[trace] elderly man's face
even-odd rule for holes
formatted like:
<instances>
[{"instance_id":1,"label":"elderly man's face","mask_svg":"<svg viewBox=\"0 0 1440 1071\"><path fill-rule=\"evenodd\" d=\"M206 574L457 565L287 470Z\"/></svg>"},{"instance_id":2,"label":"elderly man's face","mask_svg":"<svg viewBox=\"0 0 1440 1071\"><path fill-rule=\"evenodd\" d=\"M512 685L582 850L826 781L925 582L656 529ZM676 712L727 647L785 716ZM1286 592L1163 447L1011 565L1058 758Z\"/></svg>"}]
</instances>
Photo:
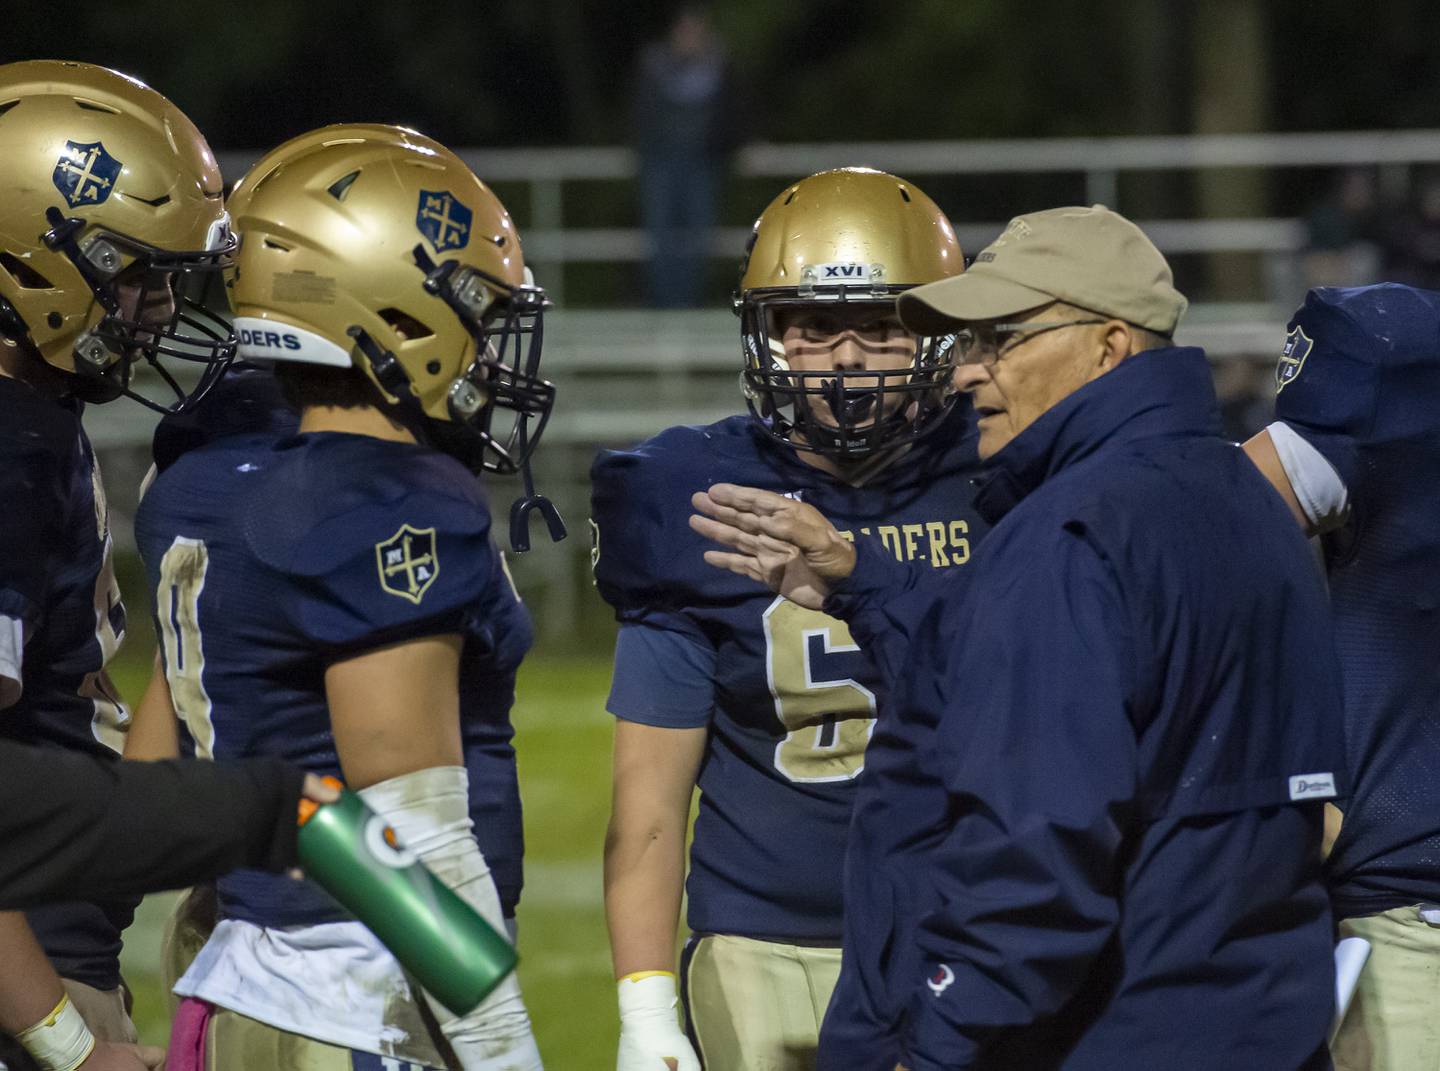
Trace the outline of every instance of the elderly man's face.
<instances>
[{"instance_id":1,"label":"elderly man's face","mask_svg":"<svg viewBox=\"0 0 1440 1071\"><path fill-rule=\"evenodd\" d=\"M1108 369L1105 359L1104 321L1053 303L1007 319L1006 329L996 331L994 324L976 324L974 330L979 339L963 364L958 366L953 380L956 388L969 394L980 422L979 456L983 459L993 456L1048 409ZM1035 324L1028 331L1021 324Z\"/></svg>"}]
</instances>

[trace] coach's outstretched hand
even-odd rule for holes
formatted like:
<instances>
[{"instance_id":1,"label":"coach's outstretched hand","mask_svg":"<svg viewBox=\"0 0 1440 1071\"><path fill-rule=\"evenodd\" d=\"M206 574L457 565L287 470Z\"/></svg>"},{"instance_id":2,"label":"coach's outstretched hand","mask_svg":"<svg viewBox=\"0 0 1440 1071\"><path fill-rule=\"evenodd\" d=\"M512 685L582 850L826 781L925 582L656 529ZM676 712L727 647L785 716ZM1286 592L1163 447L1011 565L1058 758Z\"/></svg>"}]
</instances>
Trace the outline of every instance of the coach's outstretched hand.
<instances>
[{"instance_id":1,"label":"coach's outstretched hand","mask_svg":"<svg viewBox=\"0 0 1440 1071\"><path fill-rule=\"evenodd\" d=\"M850 575L856 562L855 549L816 508L774 492L722 483L692 496L692 505L699 513L690 517L690 526L696 532L731 549L727 551L706 551L705 562L754 579L799 605L819 611L834 585Z\"/></svg>"}]
</instances>

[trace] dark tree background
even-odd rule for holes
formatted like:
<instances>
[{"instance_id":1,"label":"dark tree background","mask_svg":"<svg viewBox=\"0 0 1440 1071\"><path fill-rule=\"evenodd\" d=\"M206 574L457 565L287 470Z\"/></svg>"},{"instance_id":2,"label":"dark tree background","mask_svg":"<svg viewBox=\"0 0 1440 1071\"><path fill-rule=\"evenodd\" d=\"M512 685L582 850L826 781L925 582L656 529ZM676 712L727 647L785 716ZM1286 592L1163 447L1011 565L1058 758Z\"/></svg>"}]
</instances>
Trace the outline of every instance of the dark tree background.
<instances>
[{"instance_id":1,"label":"dark tree background","mask_svg":"<svg viewBox=\"0 0 1440 1071\"><path fill-rule=\"evenodd\" d=\"M1178 132L1227 126L1224 114L1206 121L1205 91L1229 83L1271 130L1422 127L1440 122L1440 6L1424 0L1393 0L1361 6L1347 0L1090 0L906 0L718 0L710 7L755 102L755 135L779 141L1002 137ZM61 56L103 63L135 73L176 99L219 147L259 149L312 126L339 119L406 121L450 143L496 145L606 144L624 141L628 74L640 45L660 35L676 4L667 0L452 0L334 4L271 0L215 5L169 0L135 0L79 7L5 0L0 59ZM1227 128L1245 129L1244 114Z\"/></svg>"},{"instance_id":2,"label":"dark tree background","mask_svg":"<svg viewBox=\"0 0 1440 1071\"><path fill-rule=\"evenodd\" d=\"M714 0L708 7L734 59L751 141L799 142L1373 129L1440 125L1440 3L1415 0L1081 0ZM457 147L625 144L631 73L641 46L662 35L680 4L675 0L363 0L345 4L274 0L215 5L172 0L127 0L80 7L0 0L0 61L39 57L79 58L116 67L148 80L188 112L218 150L264 150L301 131L343 119L404 123ZM1332 189L1333 175L1297 168L1271 171L1147 173L1122 177L1118 207L1137 218L1301 216ZM926 177L926 187L957 221L996 221L1026 208L1077 200L1085 194L1074 176ZM570 226L625 226L637 223L633 191L624 183L588 182L566 189L564 223ZM565 271L567 301L573 304L627 303L640 291L636 267L574 264ZM1261 288L1256 257L1176 264L1177 273L1210 297L1246 297ZM774 181L732 179L724 190L721 222L744 225L773 194ZM497 186L523 228L530 226L529 198L502 183ZM715 262L708 288L719 301L733 285L733 266Z\"/></svg>"}]
</instances>

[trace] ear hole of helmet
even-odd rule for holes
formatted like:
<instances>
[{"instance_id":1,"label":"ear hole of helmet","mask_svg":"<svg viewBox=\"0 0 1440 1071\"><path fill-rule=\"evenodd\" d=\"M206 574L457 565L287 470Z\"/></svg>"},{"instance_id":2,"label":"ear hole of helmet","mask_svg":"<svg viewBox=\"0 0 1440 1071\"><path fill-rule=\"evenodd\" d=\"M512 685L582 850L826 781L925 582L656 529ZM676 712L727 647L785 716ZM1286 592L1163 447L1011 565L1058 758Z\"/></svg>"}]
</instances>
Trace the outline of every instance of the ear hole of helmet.
<instances>
[{"instance_id":1,"label":"ear hole of helmet","mask_svg":"<svg viewBox=\"0 0 1440 1071\"><path fill-rule=\"evenodd\" d=\"M15 281L21 289L55 289L50 280L20 259L9 252L0 252L0 265Z\"/></svg>"},{"instance_id":2,"label":"ear hole of helmet","mask_svg":"<svg viewBox=\"0 0 1440 1071\"><path fill-rule=\"evenodd\" d=\"M419 320L397 308L389 307L378 311L377 315L391 327L403 342L419 340L434 335L433 330Z\"/></svg>"},{"instance_id":3,"label":"ear hole of helmet","mask_svg":"<svg viewBox=\"0 0 1440 1071\"><path fill-rule=\"evenodd\" d=\"M0 336L14 342L23 344L27 343L28 329L23 319L11 303L0 297Z\"/></svg>"}]
</instances>

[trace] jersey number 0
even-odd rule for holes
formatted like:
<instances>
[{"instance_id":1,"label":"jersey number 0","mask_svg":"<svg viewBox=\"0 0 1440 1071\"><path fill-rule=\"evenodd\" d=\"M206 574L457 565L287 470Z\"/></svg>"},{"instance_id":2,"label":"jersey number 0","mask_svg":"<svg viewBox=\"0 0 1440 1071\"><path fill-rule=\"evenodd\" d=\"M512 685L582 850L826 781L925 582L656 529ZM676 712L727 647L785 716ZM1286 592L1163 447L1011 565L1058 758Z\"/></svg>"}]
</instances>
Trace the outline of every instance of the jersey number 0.
<instances>
[{"instance_id":1,"label":"jersey number 0","mask_svg":"<svg viewBox=\"0 0 1440 1071\"><path fill-rule=\"evenodd\" d=\"M198 604L208 568L208 551L203 541L178 536L163 556L160 567L160 581L156 594L157 615L161 628L166 676L175 711L185 723L194 741L197 758L213 758L214 736L211 702L203 683L204 658L199 625Z\"/></svg>"},{"instance_id":2,"label":"jersey number 0","mask_svg":"<svg viewBox=\"0 0 1440 1071\"><path fill-rule=\"evenodd\" d=\"M852 678L825 665L843 660L825 656L850 655L851 664L860 650L845 624L818 611L803 608L779 596L763 614L767 678L778 718L788 733L775 750L775 767L789 779L800 784L851 780L863 770L864 752L874 727L876 708L875 694Z\"/></svg>"}]
</instances>

